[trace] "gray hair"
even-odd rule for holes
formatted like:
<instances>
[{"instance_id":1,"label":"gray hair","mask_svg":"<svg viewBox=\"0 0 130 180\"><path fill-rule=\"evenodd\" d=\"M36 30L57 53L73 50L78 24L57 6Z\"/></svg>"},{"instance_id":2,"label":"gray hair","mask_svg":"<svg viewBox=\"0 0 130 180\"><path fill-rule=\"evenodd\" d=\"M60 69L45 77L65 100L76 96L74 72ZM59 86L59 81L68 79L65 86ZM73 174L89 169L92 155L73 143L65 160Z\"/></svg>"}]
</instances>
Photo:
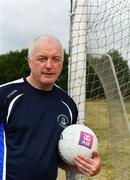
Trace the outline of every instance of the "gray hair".
<instances>
[{"instance_id":1,"label":"gray hair","mask_svg":"<svg viewBox=\"0 0 130 180\"><path fill-rule=\"evenodd\" d=\"M34 39L28 49L28 57L27 55L28 59L31 59L33 50L34 50L35 45L38 40L43 39L50 39L54 40L58 43L61 48L62 54L62 59L64 59L64 51L63 47L61 43L56 37L49 35L44 35L40 36Z\"/></svg>"}]
</instances>

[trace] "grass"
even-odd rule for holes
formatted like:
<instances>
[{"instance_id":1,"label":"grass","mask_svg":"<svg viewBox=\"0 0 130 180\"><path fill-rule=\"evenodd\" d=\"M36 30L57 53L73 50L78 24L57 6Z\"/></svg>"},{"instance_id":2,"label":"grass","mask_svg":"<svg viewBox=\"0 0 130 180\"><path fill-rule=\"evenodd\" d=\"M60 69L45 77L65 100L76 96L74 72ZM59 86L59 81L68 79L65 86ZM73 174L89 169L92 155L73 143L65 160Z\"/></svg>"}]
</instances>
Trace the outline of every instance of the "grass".
<instances>
[{"instance_id":1,"label":"grass","mask_svg":"<svg viewBox=\"0 0 130 180\"><path fill-rule=\"evenodd\" d=\"M120 177L120 180L128 180L127 176L127 174L125 178L125 172L126 174L129 173L130 165L130 160L128 160L130 157L130 146L128 146L128 142L130 145L130 139L127 139L126 144L124 142L123 146L120 147L122 141L119 140L119 142L117 148L119 149L115 149L114 156L114 161L113 161L112 156L113 149L111 147L110 143L110 139L109 132L111 133L109 130L109 125L108 110L106 102L102 100L98 100L100 101L90 101L86 103L86 122L87 126L91 128L96 134L98 138L99 142L99 149L101 157L102 166L102 170L101 171L97 176L91 177L84 177L84 180L92 180L90 179L97 180L119 180L115 178L115 171L113 166L113 162L115 161L115 162L119 160L119 167L117 167L117 170L120 174L121 170L122 167L124 169L124 173L122 177ZM128 113L128 117L130 121L130 102L127 101L125 105ZM64 171L62 171L60 170L58 178L58 180L65 180L65 178ZM119 155L123 156L122 155L122 152L126 160L128 161L123 163L121 162L120 161ZM117 158L115 157L116 155L117 153Z\"/></svg>"}]
</instances>

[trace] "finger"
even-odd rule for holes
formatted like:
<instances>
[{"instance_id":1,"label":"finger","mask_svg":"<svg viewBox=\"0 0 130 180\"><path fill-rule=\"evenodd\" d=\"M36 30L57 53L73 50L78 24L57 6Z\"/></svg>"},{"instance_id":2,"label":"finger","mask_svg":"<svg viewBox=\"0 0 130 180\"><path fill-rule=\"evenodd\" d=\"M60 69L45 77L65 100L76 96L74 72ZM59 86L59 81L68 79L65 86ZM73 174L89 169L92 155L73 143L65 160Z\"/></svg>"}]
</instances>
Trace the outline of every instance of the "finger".
<instances>
[{"instance_id":1,"label":"finger","mask_svg":"<svg viewBox=\"0 0 130 180\"><path fill-rule=\"evenodd\" d=\"M89 162L84 161L86 160L78 157L77 156L74 160L76 164L77 166L78 164L78 168L79 167L83 170L87 171L91 171L92 167L93 166L88 163Z\"/></svg>"},{"instance_id":2,"label":"finger","mask_svg":"<svg viewBox=\"0 0 130 180\"><path fill-rule=\"evenodd\" d=\"M87 157L88 156L81 155L79 155L76 157L75 158L80 161L81 160L85 162L85 164L86 162L88 166L95 164L95 160L92 159Z\"/></svg>"},{"instance_id":3,"label":"finger","mask_svg":"<svg viewBox=\"0 0 130 180\"><path fill-rule=\"evenodd\" d=\"M101 166L100 162L96 162L95 160L91 159L87 158L89 157L84 156L80 155L82 156L78 156L74 158L76 164L82 171L83 172L84 171L88 173L90 173L88 174L92 176L95 175L99 172L100 172Z\"/></svg>"},{"instance_id":4,"label":"finger","mask_svg":"<svg viewBox=\"0 0 130 180\"><path fill-rule=\"evenodd\" d=\"M87 176L92 176L94 174L90 168L86 166L85 167L85 163L83 161L75 159L75 163L77 167L81 172Z\"/></svg>"},{"instance_id":5,"label":"finger","mask_svg":"<svg viewBox=\"0 0 130 180\"><path fill-rule=\"evenodd\" d=\"M99 153L98 151L93 151L92 155L92 159L99 159L100 158Z\"/></svg>"}]
</instances>

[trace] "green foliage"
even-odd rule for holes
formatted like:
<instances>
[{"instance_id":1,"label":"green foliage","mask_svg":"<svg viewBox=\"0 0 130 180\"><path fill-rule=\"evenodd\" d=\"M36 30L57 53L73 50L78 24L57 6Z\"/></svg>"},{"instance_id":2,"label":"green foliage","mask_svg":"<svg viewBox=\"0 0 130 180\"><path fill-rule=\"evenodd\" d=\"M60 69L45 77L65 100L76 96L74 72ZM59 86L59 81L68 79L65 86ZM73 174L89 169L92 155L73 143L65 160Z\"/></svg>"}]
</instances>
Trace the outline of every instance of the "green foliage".
<instances>
[{"instance_id":1,"label":"green foliage","mask_svg":"<svg viewBox=\"0 0 130 180\"><path fill-rule=\"evenodd\" d=\"M26 60L27 54L27 49L23 49L21 52L17 51L13 52L12 51L7 54L1 55L0 58L0 84L2 84L16 79L20 78L24 76L27 76L29 74L29 70L28 65Z\"/></svg>"},{"instance_id":2,"label":"green foliage","mask_svg":"<svg viewBox=\"0 0 130 180\"><path fill-rule=\"evenodd\" d=\"M96 98L100 99L98 98L103 98L104 96L104 90L100 81L99 78L95 72L95 70L89 65L88 61L87 61L86 66L86 98L88 99L92 98L96 99ZM90 62L94 57L94 59L96 58L89 54L87 54L87 60L88 60L89 58ZM97 60L101 60L99 59L97 59L96 57Z\"/></svg>"},{"instance_id":3,"label":"green foliage","mask_svg":"<svg viewBox=\"0 0 130 180\"><path fill-rule=\"evenodd\" d=\"M120 53L116 50L110 50L108 53L112 58L116 73L120 87L121 91L124 96L124 97L130 95L130 70L128 65L128 61L124 59Z\"/></svg>"},{"instance_id":4,"label":"green foliage","mask_svg":"<svg viewBox=\"0 0 130 180\"><path fill-rule=\"evenodd\" d=\"M67 91L68 85L68 59L69 55L65 52L64 53L64 62L62 72L59 78L56 83L58 85L62 88Z\"/></svg>"},{"instance_id":5,"label":"green foliage","mask_svg":"<svg viewBox=\"0 0 130 180\"><path fill-rule=\"evenodd\" d=\"M128 65L128 61L124 59L122 55L116 50L113 49L108 52L112 59L116 74L119 83L120 89L121 91L123 96L126 97L129 95L130 95L130 70ZM100 81L97 75L91 66L90 66L87 61L86 82L86 87L87 91L86 94L86 98L92 98L97 96L99 99L99 94L100 96L100 97L104 97L104 90ZM103 55L100 60L94 56L94 58L92 55L88 54L87 57L88 60L89 58L89 61L93 60L93 57L95 61L96 59L100 62L101 59L104 59L105 62L105 58L109 58ZM101 68L103 68L103 64L101 62Z\"/></svg>"}]
</instances>

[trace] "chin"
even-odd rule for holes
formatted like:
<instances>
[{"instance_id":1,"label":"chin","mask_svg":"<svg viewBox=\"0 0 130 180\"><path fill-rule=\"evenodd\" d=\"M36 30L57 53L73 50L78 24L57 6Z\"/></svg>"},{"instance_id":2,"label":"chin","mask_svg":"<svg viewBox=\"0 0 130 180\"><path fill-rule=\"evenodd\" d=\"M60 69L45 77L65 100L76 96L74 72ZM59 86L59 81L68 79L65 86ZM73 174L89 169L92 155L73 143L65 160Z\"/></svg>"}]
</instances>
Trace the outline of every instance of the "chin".
<instances>
[{"instance_id":1,"label":"chin","mask_svg":"<svg viewBox=\"0 0 130 180\"><path fill-rule=\"evenodd\" d=\"M54 82L55 81L42 81L41 83L44 85L49 86L53 86Z\"/></svg>"},{"instance_id":2,"label":"chin","mask_svg":"<svg viewBox=\"0 0 130 180\"><path fill-rule=\"evenodd\" d=\"M47 84L50 85L48 84L53 85L55 83L55 79L50 79L49 78L42 80L43 85L44 84Z\"/></svg>"}]
</instances>

